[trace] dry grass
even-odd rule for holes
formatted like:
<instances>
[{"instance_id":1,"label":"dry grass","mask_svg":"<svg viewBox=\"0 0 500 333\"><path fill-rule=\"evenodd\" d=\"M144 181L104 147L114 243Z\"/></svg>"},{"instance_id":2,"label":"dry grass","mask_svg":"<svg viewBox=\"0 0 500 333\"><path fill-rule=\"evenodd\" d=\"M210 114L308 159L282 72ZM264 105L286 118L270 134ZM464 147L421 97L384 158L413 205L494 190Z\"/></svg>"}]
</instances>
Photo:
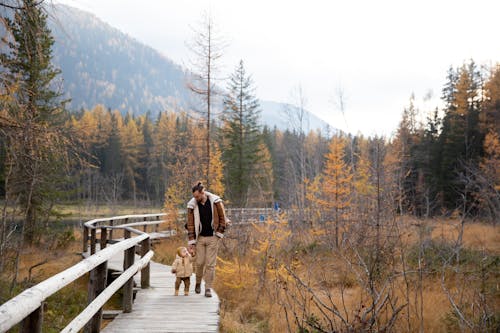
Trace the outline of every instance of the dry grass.
<instances>
[{"instance_id":1,"label":"dry grass","mask_svg":"<svg viewBox=\"0 0 500 333\"><path fill-rule=\"evenodd\" d=\"M467 223L464 225L463 242L464 246L476 250L484 250L491 253L500 254L500 225L495 226L490 224L476 223ZM450 220L442 219L434 222L433 225L432 238L437 239L441 239L449 241L455 241L459 235L460 227L460 222L457 220Z\"/></svg>"},{"instance_id":2,"label":"dry grass","mask_svg":"<svg viewBox=\"0 0 500 333\"><path fill-rule=\"evenodd\" d=\"M261 293L262 297L257 301L252 295L259 291L254 287L258 284L259 272L253 274L249 268L245 278L245 285L238 289L229 289L227 283L236 278L230 275L226 276L219 274L216 280L216 286L225 308L221 312L221 332L256 332L260 331L273 332L282 332L289 331L283 309L278 306L270 307L276 300L271 294ZM367 305L368 297L342 260L323 249L317 248L307 253L313 256L309 263L296 271L303 277L307 276L318 279L311 286L317 291L327 285L336 305L345 316L344 305L351 319L359 308ZM443 332L449 330L446 319L452 311L449 300L441 288L440 277L432 274L425 274L423 284L423 328L425 332ZM416 220L406 217L402 222L402 245L408 249L415 245L419 238L419 231L424 231L424 237L450 242L455 241L458 235L459 221L450 219ZM463 241L464 246L471 250L483 250L492 255L498 255L500 251L500 235L498 226L476 223L467 223L464 228ZM393 328L395 332L408 330L407 315L409 310L411 332L418 332L420 328L420 306L415 273L409 275L410 283L410 304L399 315L397 325ZM398 278L394 283L393 297L397 297L399 305L406 303L406 285L403 278ZM256 270L258 263L248 250L246 257L240 259L239 265L248 265ZM344 299L343 304L339 285L351 286L344 290ZM310 309L311 313L321 318L319 309ZM227 260L234 260L230 252L224 253ZM287 293L298 293L288 287ZM285 255L281 260L289 260L290 256ZM313 240L303 246L307 249ZM255 247L256 242L249 242L250 246ZM497 309L500 301L497 294ZM384 312L381 321L387 316ZM232 250L238 249L229 245ZM326 278L323 283L317 282Z\"/></svg>"},{"instance_id":3,"label":"dry grass","mask_svg":"<svg viewBox=\"0 0 500 333\"><path fill-rule=\"evenodd\" d=\"M59 213L63 215L65 220L73 220L83 222L96 218L116 216L119 215L124 215L145 214L162 212L162 207L153 206L147 203L138 203L135 205L131 203L129 204L85 204L77 205L73 204L57 205L55 208Z\"/></svg>"}]
</instances>

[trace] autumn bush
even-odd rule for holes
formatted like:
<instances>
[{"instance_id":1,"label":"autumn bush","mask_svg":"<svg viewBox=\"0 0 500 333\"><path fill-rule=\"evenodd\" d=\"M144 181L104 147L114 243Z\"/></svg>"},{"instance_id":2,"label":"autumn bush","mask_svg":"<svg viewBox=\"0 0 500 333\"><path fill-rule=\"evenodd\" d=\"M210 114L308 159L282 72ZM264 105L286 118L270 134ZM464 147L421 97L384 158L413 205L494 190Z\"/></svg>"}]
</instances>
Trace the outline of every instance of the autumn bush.
<instances>
[{"instance_id":1,"label":"autumn bush","mask_svg":"<svg viewBox=\"0 0 500 333\"><path fill-rule=\"evenodd\" d=\"M216 283L216 289L221 299L221 332L353 332L364 331L417 332L422 328L427 332L478 331L493 332L498 329L499 297L496 284L499 278L499 252L484 249L495 248L496 237L490 235L498 233L498 227L479 224L467 224L462 238L467 245L457 248L451 237L443 238L443 234L435 231L445 225L457 225L456 221L421 220L418 226L413 219L402 219L399 234L394 232L395 228L387 228L380 232L381 247L370 249L370 232L359 238L369 243L342 243L342 248L331 248L332 243L324 240L325 233L305 228L293 234L286 223L268 223L246 227L245 231L230 229L219 254ZM482 250L476 246L478 237L484 240ZM458 252L459 262L452 261ZM463 316L470 326L458 317ZM374 255L377 250L379 258Z\"/></svg>"}]
</instances>

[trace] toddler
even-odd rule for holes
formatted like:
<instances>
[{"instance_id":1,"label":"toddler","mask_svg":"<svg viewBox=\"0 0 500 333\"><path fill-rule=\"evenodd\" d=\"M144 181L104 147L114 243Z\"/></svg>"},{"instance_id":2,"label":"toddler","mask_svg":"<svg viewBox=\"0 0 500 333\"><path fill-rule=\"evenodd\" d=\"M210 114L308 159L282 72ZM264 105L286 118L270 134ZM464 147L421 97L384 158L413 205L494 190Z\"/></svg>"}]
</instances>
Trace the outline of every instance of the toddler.
<instances>
[{"instance_id":1,"label":"toddler","mask_svg":"<svg viewBox=\"0 0 500 333\"><path fill-rule=\"evenodd\" d=\"M193 265L192 267L193 258L188 251L186 247L177 247L176 258L172 265L172 273L176 274L175 289L175 296L178 296L180 287L181 281L184 282L184 295L188 296L189 292L190 282L190 277L193 272Z\"/></svg>"}]
</instances>

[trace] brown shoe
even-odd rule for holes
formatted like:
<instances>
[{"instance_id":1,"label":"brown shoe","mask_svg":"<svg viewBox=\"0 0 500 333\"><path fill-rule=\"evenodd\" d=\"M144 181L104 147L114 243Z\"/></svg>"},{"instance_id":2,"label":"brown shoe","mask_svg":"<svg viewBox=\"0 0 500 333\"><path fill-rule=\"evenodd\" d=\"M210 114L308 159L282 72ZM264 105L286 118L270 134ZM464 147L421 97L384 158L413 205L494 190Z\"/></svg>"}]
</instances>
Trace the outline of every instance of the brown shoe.
<instances>
[{"instance_id":1,"label":"brown shoe","mask_svg":"<svg viewBox=\"0 0 500 333\"><path fill-rule=\"evenodd\" d=\"M200 283L196 283L195 288L195 293L200 294L201 292L201 285Z\"/></svg>"},{"instance_id":2,"label":"brown shoe","mask_svg":"<svg viewBox=\"0 0 500 333\"><path fill-rule=\"evenodd\" d=\"M205 292L205 297L212 297L211 290L210 289L206 289Z\"/></svg>"},{"instance_id":3,"label":"brown shoe","mask_svg":"<svg viewBox=\"0 0 500 333\"><path fill-rule=\"evenodd\" d=\"M179 295L179 290L175 290L175 291L174 295L177 296Z\"/></svg>"}]
</instances>

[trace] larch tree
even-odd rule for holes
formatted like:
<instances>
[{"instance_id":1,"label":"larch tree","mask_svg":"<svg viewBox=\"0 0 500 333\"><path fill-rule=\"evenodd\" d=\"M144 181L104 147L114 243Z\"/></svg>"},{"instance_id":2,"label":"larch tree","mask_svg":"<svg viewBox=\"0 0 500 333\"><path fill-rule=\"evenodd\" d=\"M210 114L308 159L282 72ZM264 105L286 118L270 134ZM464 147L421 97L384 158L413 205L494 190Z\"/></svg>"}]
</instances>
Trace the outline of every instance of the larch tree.
<instances>
[{"instance_id":1,"label":"larch tree","mask_svg":"<svg viewBox=\"0 0 500 333\"><path fill-rule=\"evenodd\" d=\"M338 249L339 243L339 229L342 227L348 216L348 210L351 204L351 183L353 176L350 168L344 160L345 152L345 141L340 137L336 136L332 138L329 147L329 151L326 156L326 164L323 173L323 181L321 188L323 197L321 202L323 209L329 212L329 217L333 220L334 230L334 237L335 245Z\"/></svg>"},{"instance_id":2,"label":"larch tree","mask_svg":"<svg viewBox=\"0 0 500 333\"><path fill-rule=\"evenodd\" d=\"M191 76L192 80L189 82L188 87L193 93L202 99L204 105L198 113L204 114L206 131L205 150L205 155L204 162L206 165L205 169L206 185L210 186L210 179L211 169L210 162L212 144L211 139L211 126L214 119L214 111L212 107L215 103L215 97L219 94L216 87L215 83L217 79L218 63L222 55L225 44L216 31L216 27L212 18L209 14L206 14L198 30L194 31L195 35L189 46L195 58L191 62L193 66Z\"/></svg>"},{"instance_id":3,"label":"larch tree","mask_svg":"<svg viewBox=\"0 0 500 333\"><path fill-rule=\"evenodd\" d=\"M249 206L256 207L268 207L272 206L273 200L273 186L274 182L273 171L272 158L268 148L262 141L258 146L258 161L255 166L255 171L252 177L252 181L249 188L249 192L247 196L248 200L247 201Z\"/></svg>"},{"instance_id":4,"label":"larch tree","mask_svg":"<svg viewBox=\"0 0 500 333\"><path fill-rule=\"evenodd\" d=\"M122 163L126 193L128 193L127 197L134 200L134 204L137 199L137 191L138 171L141 166L140 163L144 155L141 149L144 144L144 138L135 120L130 116L128 116L126 121L120 131L121 151Z\"/></svg>"},{"instance_id":5,"label":"larch tree","mask_svg":"<svg viewBox=\"0 0 500 333\"><path fill-rule=\"evenodd\" d=\"M224 196L225 189L223 180L223 176L224 164L222 158L222 153L218 145L219 144L214 144L212 152L210 157L212 166L211 171L209 175L209 179L211 179L210 187L208 190L222 197Z\"/></svg>"},{"instance_id":6,"label":"larch tree","mask_svg":"<svg viewBox=\"0 0 500 333\"><path fill-rule=\"evenodd\" d=\"M493 222L497 222L500 217L500 135L492 130L485 136L484 145L485 155L480 164L480 171L478 179L478 183L479 187L477 195L482 209L489 217Z\"/></svg>"},{"instance_id":7,"label":"larch tree","mask_svg":"<svg viewBox=\"0 0 500 333\"><path fill-rule=\"evenodd\" d=\"M484 106L480 117L481 129L486 135L490 130L495 131L500 135L500 63L492 68L490 77L485 84L485 90L484 88L485 96Z\"/></svg>"},{"instance_id":8,"label":"larch tree","mask_svg":"<svg viewBox=\"0 0 500 333\"><path fill-rule=\"evenodd\" d=\"M260 144L262 140L259 123L260 111L259 103L255 95L255 90L251 77L247 75L242 61L241 60L235 71L230 77L228 87L228 93L224 100L224 122L222 132L224 145L223 156L228 194L229 199L235 207L245 207L250 186L258 169L261 155L259 153Z\"/></svg>"},{"instance_id":9,"label":"larch tree","mask_svg":"<svg viewBox=\"0 0 500 333\"><path fill-rule=\"evenodd\" d=\"M52 200L58 195L58 188L64 179L61 175L64 169L68 144L68 137L65 133L64 123L66 117L64 109L65 102L61 99L61 93L55 90L57 77L61 72L52 65L52 48L54 40L47 25L47 15L39 1L24 0L14 12L13 18L5 18L7 30L11 35L6 38L7 44L0 55L0 67L2 67L2 83L13 83L17 86L12 103L6 107L2 106L2 128L9 128L6 138L7 156L7 165L12 166L11 178L9 181L8 196L17 197L23 209L24 220L23 237L29 243L36 241L40 221L50 214ZM8 88L4 85L1 90Z\"/></svg>"}]
</instances>

